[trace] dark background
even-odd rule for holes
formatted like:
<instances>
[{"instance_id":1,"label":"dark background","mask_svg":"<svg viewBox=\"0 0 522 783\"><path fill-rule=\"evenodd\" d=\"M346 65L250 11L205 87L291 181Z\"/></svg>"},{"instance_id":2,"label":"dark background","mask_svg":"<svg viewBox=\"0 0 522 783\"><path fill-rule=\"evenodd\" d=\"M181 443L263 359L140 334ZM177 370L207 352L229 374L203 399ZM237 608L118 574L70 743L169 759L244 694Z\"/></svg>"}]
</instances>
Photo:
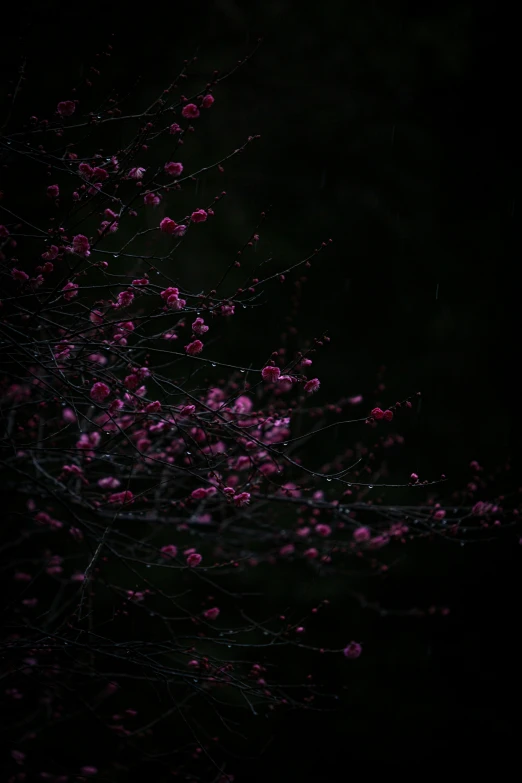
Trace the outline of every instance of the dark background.
<instances>
[{"instance_id":1,"label":"dark background","mask_svg":"<svg viewBox=\"0 0 522 783\"><path fill-rule=\"evenodd\" d=\"M422 409L404 426L406 445L396 470L414 470L426 478L448 475L448 493L466 484L471 458L493 470L512 458L506 488L517 491L520 460L519 316L520 146L517 24L499 10L470 2L262 2L219 1L153 5L33 3L4 28L3 75L16 71L22 52L28 56L28 97L52 106L69 96L65 89L114 31L114 55L102 78L129 88L141 73L134 95L145 104L178 72L181 61L199 49L199 64L191 70L204 81L214 68L225 68L252 49L259 35L265 40L256 55L215 91L216 103L207 119L209 132L200 134L186 154L211 162L255 132L263 137L227 170L228 202L186 262L187 278L209 275L236 251L264 208L273 207L261 240L285 263L304 257L322 240L333 237L333 245L311 269L303 300L300 332L312 337L327 329L333 341L314 366L322 382L321 401L362 392L366 402L388 404L422 390ZM452 614L446 619L383 618L359 611L336 584L337 605L328 622L339 622L337 613L349 613L366 646L364 656L339 675L348 686L340 713L277 718L273 742L260 761L234 760L238 780L286 779L290 776L337 780L369 762L393 770L415 760L496 760L507 767L515 748L518 713L519 547L513 530L494 543L458 549L449 545L417 545L380 593L394 606L450 605ZM275 288L276 305L266 313L262 340L248 327L230 333L238 363L248 358L258 367L278 342L286 313L285 295ZM384 364L386 390L376 398L376 371ZM409 502L408 490L399 490L389 502Z\"/></svg>"}]
</instances>

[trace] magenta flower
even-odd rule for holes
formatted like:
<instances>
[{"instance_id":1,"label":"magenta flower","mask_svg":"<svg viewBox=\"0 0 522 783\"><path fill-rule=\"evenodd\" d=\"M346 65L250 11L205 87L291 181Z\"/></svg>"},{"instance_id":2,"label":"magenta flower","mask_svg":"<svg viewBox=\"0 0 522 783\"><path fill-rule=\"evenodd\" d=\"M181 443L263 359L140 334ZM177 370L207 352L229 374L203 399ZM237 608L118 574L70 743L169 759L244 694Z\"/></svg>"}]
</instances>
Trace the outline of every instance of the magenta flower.
<instances>
[{"instance_id":1,"label":"magenta flower","mask_svg":"<svg viewBox=\"0 0 522 783\"><path fill-rule=\"evenodd\" d=\"M362 647L359 643L352 641L343 651L344 656L348 659L356 659L361 655L362 651Z\"/></svg>"},{"instance_id":2,"label":"magenta flower","mask_svg":"<svg viewBox=\"0 0 522 783\"><path fill-rule=\"evenodd\" d=\"M62 101L58 103L56 111L61 117L69 117L75 112L76 106L74 102L70 100L65 100L67 101Z\"/></svg>"},{"instance_id":3,"label":"magenta flower","mask_svg":"<svg viewBox=\"0 0 522 783\"><path fill-rule=\"evenodd\" d=\"M197 106L193 103L189 103L184 106L181 113L184 118L189 119L194 119L200 116L200 112Z\"/></svg>"},{"instance_id":4,"label":"magenta flower","mask_svg":"<svg viewBox=\"0 0 522 783\"><path fill-rule=\"evenodd\" d=\"M164 167L165 171L168 175L176 177L180 176L183 170L183 164L179 162L167 162Z\"/></svg>"},{"instance_id":5,"label":"magenta flower","mask_svg":"<svg viewBox=\"0 0 522 783\"><path fill-rule=\"evenodd\" d=\"M111 393L110 389L108 385L102 382L96 382L92 387L90 393L91 398L96 402L99 403L103 402Z\"/></svg>"},{"instance_id":6,"label":"magenta flower","mask_svg":"<svg viewBox=\"0 0 522 783\"><path fill-rule=\"evenodd\" d=\"M281 373L279 368L274 366L265 366L261 372L262 378L267 382L274 382L278 381L279 377L280 377Z\"/></svg>"}]
</instances>

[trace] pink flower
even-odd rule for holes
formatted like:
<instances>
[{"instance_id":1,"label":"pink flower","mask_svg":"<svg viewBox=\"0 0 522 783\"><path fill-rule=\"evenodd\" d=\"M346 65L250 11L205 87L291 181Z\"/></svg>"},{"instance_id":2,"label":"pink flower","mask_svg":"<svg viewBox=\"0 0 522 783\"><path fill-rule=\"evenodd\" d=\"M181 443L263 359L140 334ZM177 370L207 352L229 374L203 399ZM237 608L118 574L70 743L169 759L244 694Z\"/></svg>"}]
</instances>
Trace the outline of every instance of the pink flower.
<instances>
[{"instance_id":1,"label":"pink flower","mask_svg":"<svg viewBox=\"0 0 522 783\"><path fill-rule=\"evenodd\" d=\"M130 291L124 291L119 293L117 299L117 303L114 305L115 309L120 309L126 307L130 305L134 299L134 294Z\"/></svg>"},{"instance_id":2,"label":"pink flower","mask_svg":"<svg viewBox=\"0 0 522 783\"><path fill-rule=\"evenodd\" d=\"M371 538L371 534L369 528L362 526L353 531L353 536L354 540L358 543L362 543L366 542Z\"/></svg>"},{"instance_id":3,"label":"pink flower","mask_svg":"<svg viewBox=\"0 0 522 783\"><path fill-rule=\"evenodd\" d=\"M328 537L331 533L331 528L329 525L325 524L320 524L316 525L315 530L317 534L323 537Z\"/></svg>"},{"instance_id":4,"label":"pink flower","mask_svg":"<svg viewBox=\"0 0 522 783\"><path fill-rule=\"evenodd\" d=\"M118 504L116 505L125 504L129 504L133 502L133 494L130 490L126 490L118 493L114 493L109 497L108 502L112 504Z\"/></svg>"},{"instance_id":5,"label":"pink flower","mask_svg":"<svg viewBox=\"0 0 522 783\"><path fill-rule=\"evenodd\" d=\"M171 176L177 177L180 176L183 170L183 165L179 162L167 162L164 167L165 172Z\"/></svg>"},{"instance_id":6,"label":"pink flower","mask_svg":"<svg viewBox=\"0 0 522 783\"><path fill-rule=\"evenodd\" d=\"M382 415L382 418L386 421L391 421L393 418L393 413L392 411L388 409L389 410L384 411Z\"/></svg>"},{"instance_id":7,"label":"pink flower","mask_svg":"<svg viewBox=\"0 0 522 783\"><path fill-rule=\"evenodd\" d=\"M146 205L150 205L157 206L161 201L161 196L153 193L148 192L144 194L144 202Z\"/></svg>"},{"instance_id":8,"label":"pink flower","mask_svg":"<svg viewBox=\"0 0 522 783\"><path fill-rule=\"evenodd\" d=\"M88 238L84 235L78 234L73 237L72 248L73 252L81 256L88 257L90 254L90 246Z\"/></svg>"},{"instance_id":9,"label":"pink flower","mask_svg":"<svg viewBox=\"0 0 522 783\"><path fill-rule=\"evenodd\" d=\"M55 185L51 185L47 187L47 195L51 198L57 198L59 195L59 187L56 183Z\"/></svg>"},{"instance_id":10,"label":"pink flower","mask_svg":"<svg viewBox=\"0 0 522 783\"><path fill-rule=\"evenodd\" d=\"M169 133L172 135L181 132L182 129L178 123L173 123L169 128Z\"/></svg>"},{"instance_id":11,"label":"pink flower","mask_svg":"<svg viewBox=\"0 0 522 783\"><path fill-rule=\"evenodd\" d=\"M242 507L248 505L250 502L251 497L250 493L246 492L242 492L233 496L233 501L237 507Z\"/></svg>"},{"instance_id":12,"label":"pink flower","mask_svg":"<svg viewBox=\"0 0 522 783\"><path fill-rule=\"evenodd\" d=\"M65 100L67 101L62 101L58 103L56 111L60 116L65 117L69 117L75 112L76 106L74 102L70 100Z\"/></svg>"},{"instance_id":13,"label":"pink flower","mask_svg":"<svg viewBox=\"0 0 522 783\"><path fill-rule=\"evenodd\" d=\"M61 290L65 292L64 297L66 301L70 301L77 296L78 292L78 284L69 281Z\"/></svg>"},{"instance_id":14,"label":"pink flower","mask_svg":"<svg viewBox=\"0 0 522 783\"><path fill-rule=\"evenodd\" d=\"M23 271L15 268L14 267L11 271L11 275L14 280L19 280L17 281L23 282L29 279L29 275Z\"/></svg>"},{"instance_id":15,"label":"pink flower","mask_svg":"<svg viewBox=\"0 0 522 783\"><path fill-rule=\"evenodd\" d=\"M176 545L170 544L162 547L160 551L163 558L165 559L169 559L177 557L178 551Z\"/></svg>"},{"instance_id":16,"label":"pink flower","mask_svg":"<svg viewBox=\"0 0 522 783\"><path fill-rule=\"evenodd\" d=\"M174 234L177 224L174 220L168 217L164 217L161 221L159 226L161 231L168 234Z\"/></svg>"},{"instance_id":17,"label":"pink flower","mask_svg":"<svg viewBox=\"0 0 522 783\"><path fill-rule=\"evenodd\" d=\"M356 659L361 655L362 649L361 645L358 643L353 641L343 650L344 656L348 659Z\"/></svg>"},{"instance_id":18,"label":"pink flower","mask_svg":"<svg viewBox=\"0 0 522 783\"><path fill-rule=\"evenodd\" d=\"M439 520L440 520L444 519L445 515L445 510L443 509L438 509L434 514L434 519Z\"/></svg>"},{"instance_id":19,"label":"pink flower","mask_svg":"<svg viewBox=\"0 0 522 783\"><path fill-rule=\"evenodd\" d=\"M89 179L93 176L94 169L87 163L85 162L81 162L78 167L78 171L84 178Z\"/></svg>"},{"instance_id":20,"label":"pink flower","mask_svg":"<svg viewBox=\"0 0 522 783\"><path fill-rule=\"evenodd\" d=\"M208 620L212 620L210 621L216 620L220 613L220 609L217 607L213 607L208 609L203 612L203 616Z\"/></svg>"},{"instance_id":21,"label":"pink flower","mask_svg":"<svg viewBox=\"0 0 522 783\"><path fill-rule=\"evenodd\" d=\"M59 251L59 248L55 245L51 245L48 250L41 255L42 258L47 261L51 261L55 259L58 255Z\"/></svg>"},{"instance_id":22,"label":"pink flower","mask_svg":"<svg viewBox=\"0 0 522 783\"><path fill-rule=\"evenodd\" d=\"M191 492L191 498L197 500L204 499L208 496L209 492L208 489L202 487L196 489Z\"/></svg>"},{"instance_id":23,"label":"pink flower","mask_svg":"<svg viewBox=\"0 0 522 783\"><path fill-rule=\"evenodd\" d=\"M207 212L203 209L199 209L195 211L191 214L191 218L192 222L197 223L203 222L207 220Z\"/></svg>"},{"instance_id":24,"label":"pink flower","mask_svg":"<svg viewBox=\"0 0 522 783\"><path fill-rule=\"evenodd\" d=\"M155 413L160 412L162 407L160 402L157 400L147 404L145 407L145 411L151 413Z\"/></svg>"},{"instance_id":25,"label":"pink flower","mask_svg":"<svg viewBox=\"0 0 522 783\"><path fill-rule=\"evenodd\" d=\"M185 350L188 355L194 355L198 354L202 352L204 345L198 338L185 346Z\"/></svg>"},{"instance_id":26,"label":"pink flower","mask_svg":"<svg viewBox=\"0 0 522 783\"><path fill-rule=\"evenodd\" d=\"M215 100L213 96L214 95L208 94L203 97L201 104L203 108L209 108L214 104Z\"/></svg>"},{"instance_id":27,"label":"pink flower","mask_svg":"<svg viewBox=\"0 0 522 783\"><path fill-rule=\"evenodd\" d=\"M116 489L120 486L120 482L117 478L113 477L104 477L100 479L97 482L101 489Z\"/></svg>"},{"instance_id":28,"label":"pink flower","mask_svg":"<svg viewBox=\"0 0 522 783\"><path fill-rule=\"evenodd\" d=\"M102 382L96 382L92 387L90 393L91 397L95 402L100 403L104 401L111 393L109 386Z\"/></svg>"},{"instance_id":29,"label":"pink flower","mask_svg":"<svg viewBox=\"0 0 522 783\"><path fill-rule=\"evenodd\" d=\"M261 373L263 380L267 382L274 382L278 381L279 377L280 377L281 373L279 368L274 366L266 366L262 369Z\"/></svg>"},{"instance_id":30,"label":"pink flower","mask_svg":"<svg viewBox=\"0 0 522 783\"><path fill-rule=\"evenodd\" d=\"M308 549L303 553L306 558L309 559L316 559L319 553L317 549L313 547Z\"/></svg>"},{"instance_id":31,"label":"pink flower","mask_svg":"<svg viewBox=\"0 0 522 783\"><path fill-rule=\"evenodd\" d=\"M384 413L381 408L377 407L375 407L371 412L371 416L376 420L380 420L384 417Z\"/></svg>"},{"instance_id":32,"label":"pink flower","mask_svg":"<svg viewBox=\"0 0 522 783\"><path fill-rule=\"evenodd\" d=\"M141 167L134 167L129 171L128 176L132 179L134 179L138 181L142 179L146 170L145 168Z\"/></svg>"},{"instance_id":33,"label":"pink flower","mask_svg":"<svg viewBox=\"0 0 522 783\"><path fill-rule=\"evenodd\" d=\"M190 554L189 554L186 559L187 565L191 567L195 567L199 565L202 561L202 556L198 553L194 552Z\"/></svg>"},{"instance_id":34,"label":"pink flower","mask_svg":"<svg viewBox=\"0 0 522 783\"><path fill-rule=\"evenodd\" d=\"M318 378L315 378L310 380L305 383L304 388L305 392L309 393L313 393L317 391L318 390L320 386L320 382Z\"/></svg>"},{"instance_id":35,"label":"pink flower","mask_svg":"<svg viewBox=\"0 0 522 783\"><path fill-rule=\"evenodd\" d=\"M194 333L201 335L205 333L209 330L208 326L204 324L204 319L198 316L192 324L192 329Z\"/></svg>"},{"instance_id":36,"label":"pink flower","mask_svg":"<svg viewBox=\"0 0 522 783\"><path fill-rule=\"evenodd\" d=\"M200 112L197 106L193 103L189 103L184 106L181 113L184 118L189 119L193 119L199 117Z\"/></svg>"}]
</instances>

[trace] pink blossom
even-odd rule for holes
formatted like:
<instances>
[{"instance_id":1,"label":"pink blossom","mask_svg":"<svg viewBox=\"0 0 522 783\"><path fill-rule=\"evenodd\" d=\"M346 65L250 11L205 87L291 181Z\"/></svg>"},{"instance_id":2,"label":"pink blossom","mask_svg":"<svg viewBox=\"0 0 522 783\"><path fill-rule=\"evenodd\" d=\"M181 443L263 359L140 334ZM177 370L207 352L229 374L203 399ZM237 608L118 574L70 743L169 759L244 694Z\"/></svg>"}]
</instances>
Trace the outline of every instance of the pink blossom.
<instances>
[{"instance_id":1,"label":"pink blossom","mask_svg":"<svg viewBox=\"0 0 522 783\"><path fill-rule=\"evenodd\" d=\"M201 487L196 489L191 492L191 498L197 500L204 499L208 496L209 492L210 491L206 488Z\"/></svg>"},{"instance_id":2,"label":"pink blossom","mask_svg":"<svg viewBox=\"0 0 522 783\"><path fill-rule=\"evenodd\" d=\"M65 292L64 294L64 298L66 301L70 301L77 296L78 292L78 284L69 281L61 290Z\"/></svg>"},{"instance_id":3,"label":"pink blossom","mask_svg":"<svg viewBox=\"0 0 522 783\"><path fill-rule=\"evenodd\" d=\"M59 195L59 187L56 183L55 185L51 185L47 187L47 195L51 198L57 198Z\"/></svg>"},{"instance_id":4,"label":"pink blossom","mask_svg":"<svg viewBox=\"0 0 522 783\"><path fill-rule=\"evenodd\" d=\"M313 393L317 391L318 390L320 386L320 382L318 378L315 378L310 380L305 383L304 388L305 392L309 393Z\"/></svg>"},{"instance_id":5,"label":"pink blossom","mask_svg":"<svg viewBox=\"0 0 522 783\"><path fill-rule=\"evenodd\" d=\"M74 102L70 100L65 100L67 101L62 101L58 103L56 111L60 116L65 117L69 117L75 112L76 106Z\"/></svg>"},{"instance_id":6,"label":"pink blossom","mask_svg":"<svg viewBox=\"0 0 522 783\"><path fill-rule=\"evenodd\" d=\"M197 317L192 324L192 329L194 333L201 335L207 332L209 328L204 322L203 318Z\"/></svg>"},{"instance_id":7,"label":"pink blossom","mask_svg":"<svg viewBox=\"0 0 522 783\"><path fill-rule=\"evenodd\" d=\"M165 172L169 175L175 177L180 176L183 170L183 164L180 162L167 162L164 167Z\"/></svg>"},{"instance_id":8,"label":"pink blossom","mask_svg":"<svg viewBox=\"0 0 522 783\"><path fill-rule=\"evenodd\" d=\"M203 616L208 620L212 620L210 621L216 620L220 613L220 609L217 607L213 607L208 609L203 612Z\"/></svg>"},{"instance_id":9,"label":"pink blossom","mask_svg":"<svg viewBox=\"0 0 522 783\"><path fill-rule=\"evenodd\" d=\"M201 353L204 347L202 342L198 338L185 346L185 350L188 355L195 355Z\"/></svg>"},{"instance_id":10,"label":"pink blossom","mask_svg":"<svg viewBox=\"0 0 522 783\"><path fill-rule=\"evenodd\" d=\"M193 103L189 103L184 106L181 113L184 118L189 119L194 119L200 116L200 112L197 106Z\"/></svg>"},{"instance_id":11,"label":"pink blossom","mask_svg":"<svg viewBox=\"0 0 522 783\"><path fill-rule=\"evenodd\" d=\"M128 306L133 302L134 298L134 294L130 291L123 291L118 294L117 301L114 306L117 310Z\"/></svg>"},{"instance_id":12,"label":"pink blossom","mask_svg":"<svg viewBox=\"0 0 522 783\"><path fill-rule=\"evenodd\" d=\"M446 513L444 509L438 509L434 514L434 519L439 520L445 519L444 518Z\"/></svg>"},{"instance_id":13,"label":"pink blossom","mask_svg":"<svg viewBox=\"0 0 522 783\"><path fill-rule=\"evenodd\" d=\"M161 201L161 196L153 193L148 192L144 194L143 200L145 204L155 206L159 205Z\"/></svg>"},{"instance_id":14,"label":"pink blossom","mask_svg":"<svg viewBox=\"0 0 522 783\"><path fill-rule=\"evenodd\" d=\"M382 418L386 421L391 421L393 418L393 413L392 411L388 409L383 412Z\"/></svg>"},{"instance_id":15,"label":"pink blossom","mask_svg":"<svg viewBox=\"0 0 522 783\"><path fill-rule=\"evenodd\" d=\"M172 544L169 544L162 547L160 551L163 558L165 559L169 559L177 557L178 551L176 546Z\"/></svg>"},{"instance_id":16,"label":"pink blossom","mask_svg":"<svg viewBox=\"0 0 522 783\"><path fill-rule=\"evenodd\" d=\"M41 255L42 258L47 261L51 261L53 260L58 256L59 252L59 248L55 245L51 245L48 250Z\"/></svg>"},{"instance_id":17,"label":"pink blossom","mask_svg":"<svg viewBox=\"0 0 522 783\"><path fill-rule=\"evenodd\" d=\"M221 314L224 316L230 316L234 315L235 309L234 305L226 304L221 306Z\"/></svg>"},{"instance_id":18,"label":"pink blossom","mask_svg":"<svg viewBox=\"0 0 522 783\"><path fill-rule=\"evenodd\" d=\"M157 400L147 404L145 407L145 411L149 413L155 413L160 412L162 407L160 402Z\"/></svg>"},{"instance_id":19,"label":"pink blossom","mask_svg":"<svg viewBox=\"0 0 522 783\"><path fill-rule=\"evenodd\" d=\"M322 537L328 537L331 533L331 528L328 524L320 524L316 525L315 529L316 533Z\"/></svg>"},{"instance_id":20,"label":"pink blossom","mask_svg":"<svg viewBox=\"0 0 522 783\"><path fill-rule=\"evenodd\" d=\"M191 221L194 223L198 223L203 222L207 220L207 212L203 209L198 209L191 214Z\"/></svg>"},{"instance_id":21,"label":"pink blossom","mask_svg":"<svg viewBox=\"0 0 522 783\"><path fill-rule=\"evenodd\" d=\"M214 104L215 100L213 96L214 95L208 94L203 97L201 104L203 108L209 108Z\"/></svg>"},{"instance_id":22,"label":"pink blossom","mask_svg":"<svg viewBox=\"0 0 522 783\"><path fill-rule=\"evenodd\" d=\"M377 407L375 407L371 412L371 416L376 420L380 420L384 417L384 413L381 408Z\"/></svg>"},{"instance_id":23,"label":"pink blossom","mask_svg":"<svg viewBox=\"0 0 522 783\"><path fill-rule=\"evenodd\" d=\"M173 294L167 298L167 306L172 309L176 311L182 310L186 305L186 301L178 296L178 294Z\"/></svg>"},{"instance_id":24,"label":"pink blossom","mask_svg":"<svg viewBox=\"0 0 522 783\"><path fill-rule=\"evenodd\" d=\"M172 135L181 132L182 129L178 123L173 123L169 128L169 133Z\"/></svg>"},{"instance_id":25,"label":"pink blossom","mask_svg":"<svg viewBox=\"0 0 522 783\"><path fill-rule=\"evenodd\" d=\"M234 405L234 412L238 414L246 414L250 413L253 407L253 403L251 399L245 395L241 395L236 401Z\"/></svg>"},{"instance_id":26,"label":"pink blossom","mask_svg":"<svg viewBox=\"0 0 522 783\"><path fill-rule=\"evenodd\" d=\"M142 179L146 170L145 168L141 167L134 167L129 171L128 176L132 179L134 179L138 181Z\"/></svg>"},{"instance_id":27,"label":"pink blossom","mask_svg":"<svg viewBox=\"0 0 522 783\"><path fill-rule=\"evenodd\" d=\"M199 553L195 552L194 552L190 554L189 554L186 559L187 565L191 567L195 567L199 565L202 561L202 557Z\"/></svg>"},{"instance_id":28,"label":"pink blossom","mask_svg":"<svg viewBox=\"0 0 522 783\"><path fill-rule=\"evenodd\" d=\"M362 647L359 643L352 641L348 645L343 651L344 656L348 659L356 659L361 655L362 651Z\"/></svg>"},{"instance_id":29,"label":"pink blossom","mask_svg":"<svg viewBox=\"0 0 522 783\"><path fill-rule=\"evenodd\" d=\"M108 502L112 504L129 504L133 502L133 494L130 490L126 490L118 493L114 493L109 496Z\"/></svg>"},{"instance_id":30,"label":"pink blossom","mask_svg":"<svg viewBox=\"0 0 522 783\"><path fill-rule=\"evenodd\" d=\"M115 477L104 477L99 479L97 483L100 488L105 489L117 489L120 485L121 482Z\"/></svg>"},{"instance_id":31,"label":"pink blossom","mask_svg":"<svg viewBox=\"0 0 522 783\"><path fill-rule=\"evenodd\" d=\"M371 537L371 533L368 527L362 526L354 530L353 534L354 540L358 543L363 543L368 541Z\"/></svg>"},{"instance_id":32,"label":"pink blossom","mask_svg":"<svg viewBox=\"0 0 522 783\"><path fill-rule=\"evenodd\" d=\"M161 231L168 234L174 234L177 224L175 221L168 217L164 217L161 221L159 226Z\"/></svg>"},{"instance_id":33,"label":"pink blossom","mask_svg":"<svg viewBox=\"0 0 522 783\"><path fill-rule=\"evenodd\" d=\"M317 549L313 547L308 549L303 553L306 558L309 559L314 559L318 557L319 553Z\"/></svg>"},{"instance_id":34,"label":"pink blossom","mask_svg":"<svg viewBox=\"0 0 522 783\"><path fill-rule=\"evenodd\" d=\"M269 365L264 367L261 372L262 377L264 381L269 382L277 382L281 374L280 369L277 367Z\"/></svg>"},{"instance_id":35,"label":"pink blossom","mask_svg":"<svg viewBox=\"0 0 522 783\"><path fill-rule=\"evenodd\" d=\"M92 387L90 393L91 397L95 402L100 403L104 401L111 393L109 386L102 382L96 382Z\"/></svg>"},{"instance_id":36,"label":"pink blossom","mask_svg":"<svg viewBox=\"0 0 522 783\"><path fill-rule=\"evenodd\" d=\"M90 255L90 244L88 239L85 235L78 234L73 237L72 248L73 252L80 256L87 257Z\"/></svg>"},{"instance_id":37,"label":"pink blossom","mask_svg":"<svg viewBox=\"0 0 522 783\"><path fill-rule=\"evenodd\" d=\"M29 279L29 275L25 272L24 271L13 268L11 271L11 275L14 280L19 280L17 281L23 282Z\"/></svg>"},{"instance_id":38,"label":"pink blossom","mask_svg":"<svg viewBox=\"0 0 522 783\"><path fill-rule=\"evenodd\" d=\"M413 472L410 477L411 481L418 481L419 477L416 473Z\"/></svg>"},{"instance_id":39,"label":"pink blossom","mask_svg":"<svg viewBox=\"0 0 522 783\"><path fill-rule=\"evenodd\" d=\"M242 507L248 505L250 502L251 496L249 492L242 492L233 496L233 500L234 504L238 507Z\"/></svg>"}]
</instances>

